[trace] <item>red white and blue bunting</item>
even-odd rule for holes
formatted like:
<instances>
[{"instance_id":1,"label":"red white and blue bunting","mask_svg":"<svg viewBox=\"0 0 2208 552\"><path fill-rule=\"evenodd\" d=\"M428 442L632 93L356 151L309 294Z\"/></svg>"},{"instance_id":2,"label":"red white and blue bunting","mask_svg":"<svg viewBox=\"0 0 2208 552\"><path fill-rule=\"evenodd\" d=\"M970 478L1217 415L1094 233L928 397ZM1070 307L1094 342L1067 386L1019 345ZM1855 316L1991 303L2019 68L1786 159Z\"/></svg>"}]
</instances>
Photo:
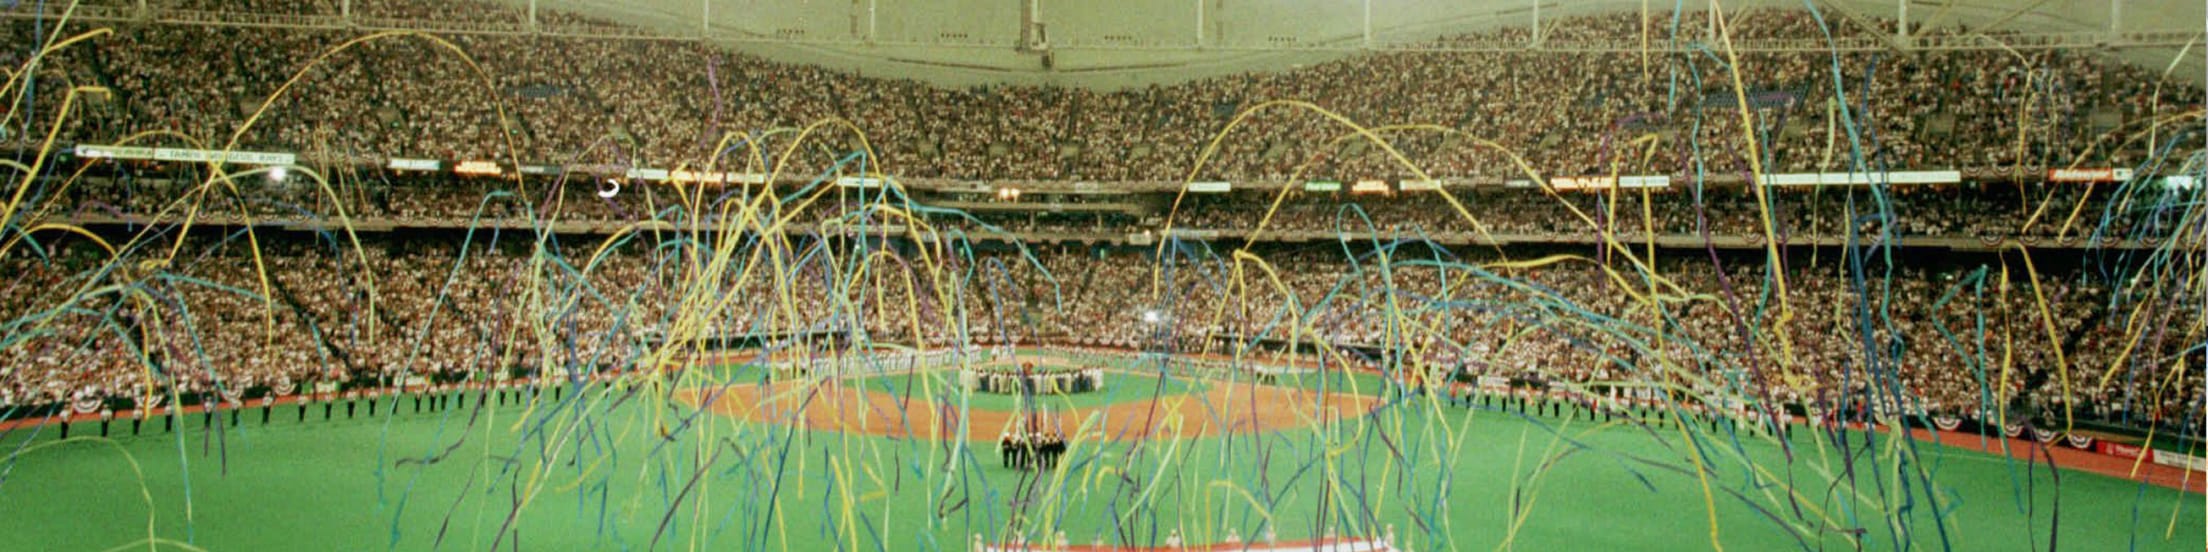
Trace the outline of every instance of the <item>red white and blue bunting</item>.
<instances>
[{"instance_id":1,"label":"red white and blue bunting","mask_svg":"<svg viewBox=\"0 0 2208 552\"><path fill-rule=\"evenodd\" d=\"M2031 428L2033 438L2039 442L2044 443L2052 443L2062 436L2062 432L2050 430L2043 430L2036 428Z\"/></svg>"},{"instance_id":2,"label":"red white and blue bunting","mask_svg":"<svg viewBox=\"0 0 2208 552\"><path fill-rule=\"evenodd\" d=\"M2066 442L2070 447L2087 450L2092 450L2096 441L2092 437L2079 435L2073 433L2065 436Z\"/></svg>"}]
</instances>

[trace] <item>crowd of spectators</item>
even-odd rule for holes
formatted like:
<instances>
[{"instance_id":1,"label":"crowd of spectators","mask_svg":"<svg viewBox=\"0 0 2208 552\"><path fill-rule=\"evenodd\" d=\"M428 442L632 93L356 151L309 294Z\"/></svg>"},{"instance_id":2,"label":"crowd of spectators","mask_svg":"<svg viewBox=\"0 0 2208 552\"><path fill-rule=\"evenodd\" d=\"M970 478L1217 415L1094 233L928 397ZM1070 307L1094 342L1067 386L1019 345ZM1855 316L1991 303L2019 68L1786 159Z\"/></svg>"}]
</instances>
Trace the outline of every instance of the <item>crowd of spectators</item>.
<instances>
[{"instance_id":1,"label":"crowd of spectators","mask_svg":"<svg viewBox=\"0 0 2208 552\"><path fill-rule=\"evenodd\" d=\"M2152 238L2175 233L2174 218L2195 193L2142 187L2119 191L2114 185L2029 187L1997 186L1849 189L1773 190L1762 198L1740 187L1654 192L1645 199L1639 190L1548 195L1532 189L1455 194L1457 206L1428 193L1406 193L1399 197L1314 195L1295 192L1276 209L1272 192L1190 196L1172 216L1173 228L1257 231L1280 233L1394 232L1434 235L1475 233L1638 237L1647 233L1662 235L1759 236L1767 233L1763 214L1770 213L1770 231L1789 238L1813 237L1843 239L1852 235L1864 243L1891 237L2061 238ZM1759 207L1759 199L1768 199L1768 209Z\"/></svg>"},{"instance_id":2,"label":"crowd of spectators","mask_svg":"<svg viewBox=\"0 0 2208 552\"><path fill-rule=\"evenodd\" d=\"M834 188L781 188L762 216L804 232L832 223L849 228L910 227L915 219L940 232L1013 232L1078 239L1115 238L1167 230L1217 232L1222 236L1305 237L1370 232L1433 237L1445 241L1476 238L1480 231L1521 241L1611 236L1627 242L1650 233L1662 236L1758 237L1772 233L1792 243L1808 239L1864 243L1909 237L2023 239L2034 245L2082 245L2094 240L2153 240L2177 234L2185 208L2199 193L2155 185L1989 185L1868 188L1773 188L1761 197L1739 187L1643 191L1545 193L1531 188L1452 192L1453 203L1432 192L1406 192L1387 196L1293 191L1276 205L1276 192L1260 191L1186 195L1176 204L1173 194L1110 194L1107 199L1048 199L1059 204L987 204L953 194L912 193L913 205L879 193L845 193ZM551 182L379 173L332 178L330 191L298 175L283 183L257 178L236 179L237 194L219 186L202 198L194 193L199 178L134 178L135 170L105 171L38 189L51 203L47 216L178 220L196 200L202 217L254 216L255 222L346 218L388 222L396 226L529 226L541 222L626 223L655 220L681 225L731 223L765 190L756 187L684 188L634 182L619 188L583 177ZM1112 202L1102 210L1079 209L1084 202ZM907 214L885 212L874 207L893 207Z\"/></svg>"},{"instance_id":3,"label":"crowd of spectators","mask_svg":"<svg viewBox=\"0 0 2208 552\"><path fill-rule=\"evenodd\" d=\"M1384 267L1372 256L1351 263L1330 251L1264 255L1271 268L1219 259L1151 263L1137 255L1093 264L1062 278L1080 283L1076 297L1050 309L1059 316L1043 325L1080 345L1170 350L1202 354L1290 350L1288 343L1332 343L1372 352L1399 351L1465 378L1488 375L1572 383L1674 383L1716 396L1723 390L1795 404L1879 394L1915 411L1984 419L1996 413L2048 414L2076 404L2080 416L2172 419L2197 405L2200 375L2176 369L2186 336L2137 329L2187 323L2191 316L2160 299L2111 301L2124 293L2078 275L2025 278L2025 271L1989 266L1896 269L1890 277L1849 278L1842 264L1795 261L1783 274L1771 274L1758 258L1725 261L1666 259L1653 268L1662 281L1650 284L1624 265L1617 275L1577 260L1533 269L1437 269L1434 254L1401 254ZM1350 363L1377 368L1380 358ZM1787 281L1782 300L1776 277Z\"/></svg>"},{"instance_id":4,"label":"crowd of spectators","mask_svg":"<svg viewBox=\"0 0 2208 552\"><path fill-rule=\"evenodd\" d=\"M112 96L91 102L67 129L66 140L107 143L140 131L171 131L209 144L292 151L327 159L428 158L660 166L736 164L745 150L716 149L724 136L754 136L777 155L796 133L772 131L843 117L863 131L886 172L912 177L1110 181L1176 181L1186 177L1211 137L1227 132L1221 151L1196 172L1199 179L1400 178L1413 176L1381 148L1345 137L1349 130L1315 113L1275 107L1228 128L1236 114L1271 100L1305 100L1369 125L1423 123L1455 130L1386 133L1409 160L1435 176L1505 178L1522 174L1506 155L1473 139L1493 141L1547 174L1748 174L1752 151L1766 171L1827 171L1862 166L2034 171L2052 166L2134 167L2174 135L2153 121L2200 108L2202 90L2089 51L1750 52L1740 56L1740 91L1728 71L1701 53L1652 53L1383 51L1279 73L1247 73L1177 84L1110 91L1022 85L953 89L769 61L692 42L517 36L455 36L446 43L405 35L332 50L357 35L339 31L141 24L69 50L39 64L34 113L53 113L69 86L105 86ZM1557 23L1551 39L1663 44L1709 42L1707 25L1673 27L1670 13L1587 16ZM1845 19L1824 30L1804 10L1760 9L1738 13L1729 23L1731 39L1877 35ZM361 16L504 22L523 19L513 7L470 1L363 0L352 7ZM824 168L859 146L858 135L828 127L789 161L808 172ZM12 19L5 26L16 44L32 44L32 22ZM1519 31L1500 31L1440 41L1493 42ZM213 9L249 11L257 6L215 1ZM556 23L590 24L575 16L546 13ZM1964 28L1935 28L1930 34L1979 35ZM21 63L23 51L0 52L0 62Z\"/></svg>"},{"instance_id":5,"label":"crowd of spectators","mask_svg":"<svg viewBox=\"0 0 2208 552\"><path fill-rule=\"evenodd\" d=\"M822 331L913 343L1015 342L1216 352L1253 340L1319 342L1413 352L1421 365L1577 382L1637 379L1801 401L1886 392L1930 411L1977 415L2018 404L2165 420L2199 403L2200 377L2167 368L2201 363L2172 337L2136 328L2188 328L2199 313L2151 306L2185 302L2078 274L2025 282L2014 271L1927 267L1859 281L1831 265L1666 260L1653 267L1661 282L1578 262L1485 272L1306 251L1265 251L1272 268L1189 252L1161 264L1135 254L1072 250L787 251L789 259L742 248L720 265L702 252L585 240L491 237L306 241L196 240L171 260L104 267L90 247L12 248L0 289L0 321L14 325L0 354L0 405L23 405L343 381L385 381L408 374L458 378L643 366L655 339ZM2201 90L2084 52L1751 53L1739 61L1744 90L1705 56L1558 52L1385 52L1279 73L1254 73L1119 91L1013 86L950 89L767 61L691 43L528 37L389 38L331 52L350 32L135 24L42 61L22 117L51 117L73 87L96 87L61 130L66 141L105 143L150 130L155 141L299 152L310 159L432 158L671 167L744 157L719 149L723 135L749 136L777 156L793 135L768 132L840 116L856 123L888 172L925 178L1180 181L1213 135L1232 132L1198 179L1411 178L1389 155L1315 113L1275 108L1228 129L1234 115L1271 99L1303 99L1369 124L1433 123L1462 133L1389 132L1392 145L1433 176L1512 178L1518 167L1472 138L1498 142L1547 174L1747 174L1752 159L1768 170L1842 170L1863 162L1893 167L2037 170L2051 166L2133 167L2164 137L2150 121L2201 106ZM2014 189L1921 188L1875 197L1863 189L1773 193L1769 211L1779 232L1801 235L2164 235L2167 198L2083 187ZM217 194L210 211L282 218L336 214L404 221L548 219L631 222L676 205L643 189L601 198L596 181L513 190L494 180L429 181L372 172L322 189L300 179L241 183L249 193ZM1658 194L1657 198L1508 190L1460 195L1465 209L1490 232L1760 234L1765 210L1740 189ZM1269 228L1312 233L1362 229L1343 207L1356 204L1382 229L1471 232L1456 208L1421 194L1375 198L1297 194ZM153 214L187 197L191 180L151 172L52 191L72 213ZM1119 233L1164 229L1165 216L996 214L934 217L948 228ZM1557 39L1616 40L1707 41L1707 28L1670 29L1669 14L1580 18L1557 25ZM1177 229L1253 229L1271 198L1232 194L1192 199L1169 219ZM365 16L511 22L512 10L481 2L356 1ZM1732 39L1821 34L1803 12L1755 9L1732 21ZM821 173L859 145L859 136L830 128L790 160L796 173ZM843 208L775 211L794 223L897 223L893 217ZM29 23L12 19L0 27L15 44L35 44ZM1441 41L1511 40L1509 31ZM203 10L264 5L190 1ZM9 132L0 141L23 145L44 138ZM9 50L0 62L21 67L25 52ZM1841 37L1884 33L1842 26Z\"/></svg>"},{"instance_id":6,"label":"crowd of spectators","mask_svg":"<svg viewBox=\"0 0 2208 552\"><path fill-rule=\"evenodd\" d=\"M13 279L0 292L0 315L21 337L0 351L0 401L19 406L98 398L158 401L162 392L290 388L317 381L393 383L408 375L453 380L657 367L646 355L664 341L813 333L932 347L1026 343L1222 354L1326 343L1352 350L1389 351L1459 377L1494 375L1576 383L1653 382L1795 404L1878 393L1927 412L1980 417L2019 408L2165 420L2198 401L2199 374L2171 371L2185 356L2182 336L2136 329L2193 327L2183 298L2141 296L2078 272L2039 275L1992 266L1896 269L1890 277L1850 278L1832 261L1798 260L1776 275L1758 258L1659 261L1647 277L1622 262L1578 261L1495 269L1496 253L1440 251L1347 259L1333 248L1261 250L1258 263L1185 251L1154 264L1145 253L1059 246L1014 250L864 252L804 245L780 257L745 247L713 269L714 251L492 237L424 239L369 238L359 250L343 240L262 237L258 250L236 236L224 241L192 240L175 259L104 268L82 243L5 260ZM849 276L861 253L872 260L862 278Z\"/></svg>"}]
</instances>

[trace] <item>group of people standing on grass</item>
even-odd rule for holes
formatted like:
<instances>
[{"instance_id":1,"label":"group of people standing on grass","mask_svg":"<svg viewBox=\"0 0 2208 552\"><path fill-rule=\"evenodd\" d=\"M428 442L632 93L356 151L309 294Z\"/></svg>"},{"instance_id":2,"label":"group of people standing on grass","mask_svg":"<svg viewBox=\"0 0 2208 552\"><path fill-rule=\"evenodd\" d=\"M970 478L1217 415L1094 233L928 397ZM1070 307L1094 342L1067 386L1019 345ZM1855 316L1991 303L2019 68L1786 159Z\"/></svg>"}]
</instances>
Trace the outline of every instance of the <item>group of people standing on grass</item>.
<instances>
[{"instance_id":1,"label":"group of people standing on grass","mask_svg":"<svg viewBox=\"0 0 2208 552\"><path fill-rule=\"evenodd\" d=\"M1030 395L1053 395L1087 393L1102 389L1104 372L1101 367L1088 367L1038 370L1032 362L1022 363L1017 371L999 371L979 369L966 371L962 375L963 382L970 389L988 393Z\"/></svg>"},{"instance_id":2,"label":"group of people standing on grass","mask_svg":"<svg viewBox=\"0 0 2208 552\"><path fill-rule=\"evenodd\" d=\"M1058 458L1063 455L1067 448L1065 437L1061 432L1007 432L1000 436L1000 452L1005 467L1023 470L1048 470L1056 468Z\"/></svg>"},{"instance_id":3,"label":"group of people standing on grass","mask_svg":"<svg viewBox=\"0 0 2208 552\"><path fill-rule=\"evenodd\" d=\"M1026 470L1049 470L1057 466L1057 460L1067 449L1066 439L1058 416L1044 412L1031 412L1014 418L1000 435L1000 454L1005 467Z\"/></svg>"}]
</instances>

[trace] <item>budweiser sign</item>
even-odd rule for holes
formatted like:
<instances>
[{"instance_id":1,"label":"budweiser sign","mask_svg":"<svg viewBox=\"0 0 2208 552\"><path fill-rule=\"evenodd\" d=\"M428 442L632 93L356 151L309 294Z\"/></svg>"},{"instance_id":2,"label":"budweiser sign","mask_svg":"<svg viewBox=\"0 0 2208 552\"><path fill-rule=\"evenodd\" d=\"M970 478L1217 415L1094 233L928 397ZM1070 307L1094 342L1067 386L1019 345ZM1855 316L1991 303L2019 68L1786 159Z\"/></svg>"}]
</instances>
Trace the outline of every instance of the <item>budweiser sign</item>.
<instances>
[{"instance_id":1,"label":"budweiser sign","mask_svg":"<svg viewBox=\"0 0 2208 552\"><path fill-rule=\"evenodd\" d=\"M2072 168L2068 169L2050 169L2046 181L2056 183L2100 183L2121 181L2130 179L2133 172L2129 169L2097 168Z\"/></svg>"}]
</instances>

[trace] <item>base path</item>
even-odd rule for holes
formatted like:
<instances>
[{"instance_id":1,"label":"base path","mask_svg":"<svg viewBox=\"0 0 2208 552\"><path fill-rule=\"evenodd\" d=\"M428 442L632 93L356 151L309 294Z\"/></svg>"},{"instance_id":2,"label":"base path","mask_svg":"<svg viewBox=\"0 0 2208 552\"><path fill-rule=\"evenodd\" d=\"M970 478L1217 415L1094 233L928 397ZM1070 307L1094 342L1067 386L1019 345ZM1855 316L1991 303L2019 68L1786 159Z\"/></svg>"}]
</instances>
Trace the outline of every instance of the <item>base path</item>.
<instances>
[{"instance_id":1,"label":"base path","mask_svg":"<svg viewBox=\"0 0 2208 552\"><path fill-rule=\"evenodd\" d=\"M711 412L763 423L802 424L806 429L911 438L947 440L955 437L971 441L994 441L1018 412L976 409L965 412L966 434L956 435L960 415L955 406L922 396L903 397L833 381L733 385L678 392L677 399L695 405L710 401ZM1323 421L1334 422L1367 414L1380 402L1376 398L1339 393L1326 393L1258 384L1214 382L1206 391L1093 407L1050 411L1068 426L1062 428L1067 435L1075 435L1093 416L1098 418L1088 430L1114 441L1207 437L1233 433L1257 433L1305 427Z\"/></svg>"}]
</instances>

